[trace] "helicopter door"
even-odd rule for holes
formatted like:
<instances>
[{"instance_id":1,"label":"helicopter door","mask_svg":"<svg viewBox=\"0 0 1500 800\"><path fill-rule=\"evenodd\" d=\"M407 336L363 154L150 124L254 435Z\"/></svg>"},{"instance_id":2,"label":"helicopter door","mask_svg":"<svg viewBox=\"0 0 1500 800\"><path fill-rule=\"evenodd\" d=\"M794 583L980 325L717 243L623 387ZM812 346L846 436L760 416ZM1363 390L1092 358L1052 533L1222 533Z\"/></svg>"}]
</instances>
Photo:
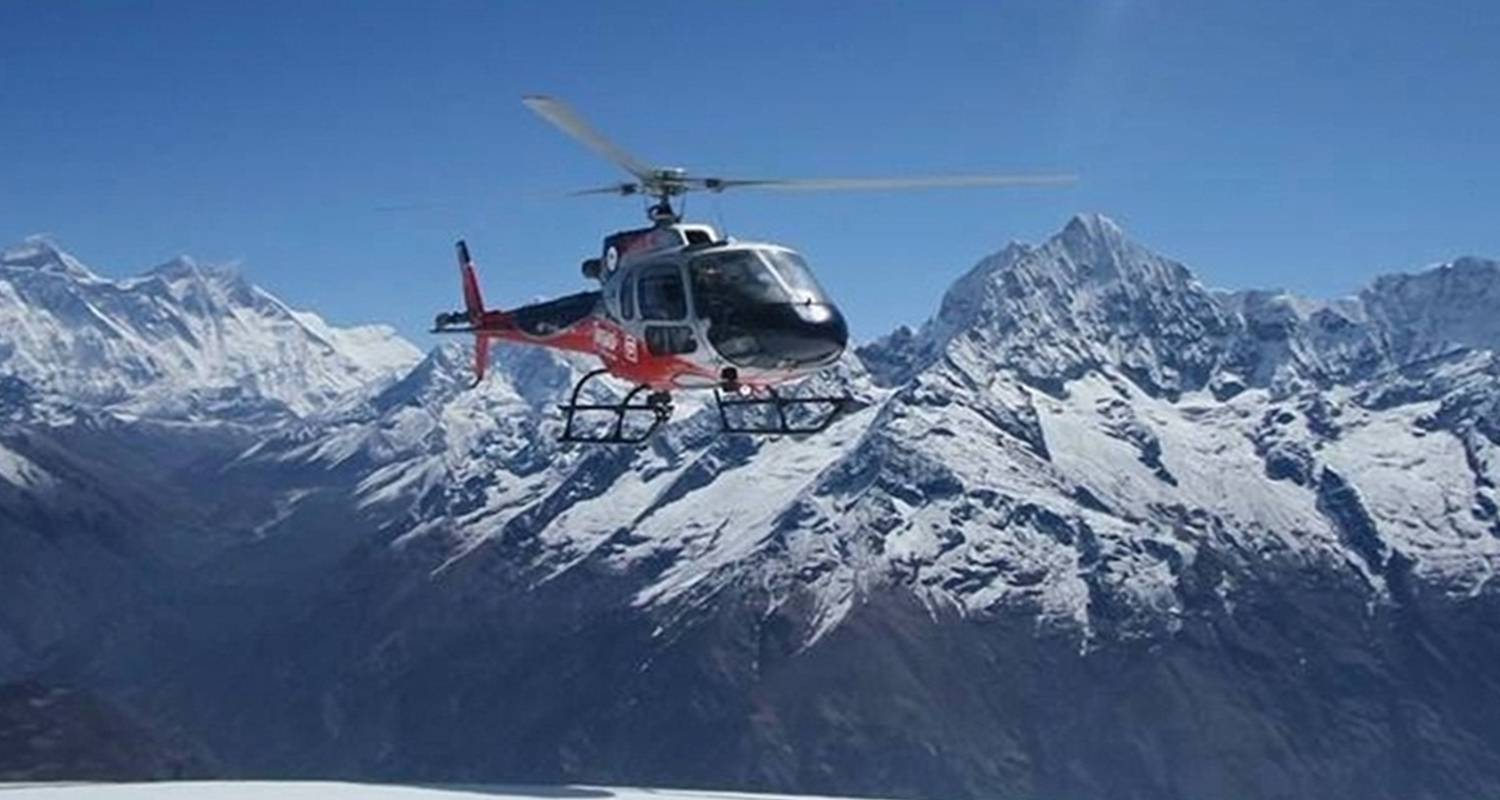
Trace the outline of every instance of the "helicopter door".
<instances>
[{"instance_id":1,"label":"helicopter door","mask_svg":"<svg viewBox=\"0 0 1500 800\"><path fill-rule=\"evenodd\" d=\"M644 266L638 269L638 304L641 318L645 323L644 336L648 351L653 355L661 356L696 352L698 345L688 321L687 297L679 266L670 262Z\"/></svg>"},{"instance_id":2,"label":"helicopter door","mask_svg":"<svg viewBox=\"0 0 1500 800\"><path fill-rule=\"evenodd\" d=\"M618 299L619 313L621 318L626 321L633 320L635 316L635 289L636 285L635 272L627 272L619 281Z\"/></svg>"}]
</instances>

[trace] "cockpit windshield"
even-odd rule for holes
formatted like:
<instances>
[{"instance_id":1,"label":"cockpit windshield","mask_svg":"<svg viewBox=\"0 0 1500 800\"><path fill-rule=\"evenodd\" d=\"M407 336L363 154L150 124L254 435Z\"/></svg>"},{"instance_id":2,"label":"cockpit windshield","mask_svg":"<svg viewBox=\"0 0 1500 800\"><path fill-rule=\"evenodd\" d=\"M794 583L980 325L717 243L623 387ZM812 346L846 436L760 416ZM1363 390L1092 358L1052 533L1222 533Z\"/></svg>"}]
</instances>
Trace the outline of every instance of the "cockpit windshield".
<instances>
[{"instance_id":1,"label":"cockpit windshield","mask_svg":"<svg viewBox=\"0 0 1500 800\"><path fill-rule=\"evenodd\" d=\"M802 258L791 252L767 248L760 250L744 249L705 254L693 259L689 268L695 300L701 315L712 318L724 309L769 304L828 302Z\"/></svg>"},{"instance_id":2,"label":"cockpit windshield","mask_svg":"<svg viewBox=\"0 0 1500 800\"><path fill-rule=\"evenodd\" d=\"M817 282L805 261L797 254L789 250L767 249L759 252L773 267L782 280L792 291L794 302L808 302L827 303L828 299L823 289Z\"/></svg>"},{"instance_id":3,"label":"cockpit windshield","mask_svg":"<svg viewBox=\"0 0 1500 800\"><path fill-rule=\"evenodd\" d=\"M701 315L713 317L716 311L749 305L790 302L790 296L777 278L753 250L735 250L708 254L692 259L689 269L695 302Z\"/></svg>"}]
</instances>

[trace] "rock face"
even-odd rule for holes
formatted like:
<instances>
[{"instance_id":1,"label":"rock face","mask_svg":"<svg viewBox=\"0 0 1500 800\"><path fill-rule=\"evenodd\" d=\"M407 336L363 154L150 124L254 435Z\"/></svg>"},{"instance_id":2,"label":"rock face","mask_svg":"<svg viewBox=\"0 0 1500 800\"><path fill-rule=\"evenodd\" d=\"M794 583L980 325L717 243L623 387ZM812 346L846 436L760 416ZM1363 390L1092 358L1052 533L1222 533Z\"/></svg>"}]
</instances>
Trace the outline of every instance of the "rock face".
<instances>
[{"instance_id":1,"label":"rock face","mask_svg":"<svg viewBox=\"0 0 1500 800\"><path fill-rule=\"evenodd\" d=\"M200 754L179 744L168 742L161 734L141 725L117 708L87 692L68 687L44 686L29 681L0 685L0 780L25 782L83 780L106 781L148 781L201 776L217 769Z\"/></svg>"},{"instance_id":2,"label":"rock face","mask_svg":"<svg viewBox=\"0 0 1500 800\"><path fill-rule=\"evenodd\" d=\"M1382 278L1357 296L1323 303L1276 292L1210 292L1184 266L1135 244L1105 217L1080 216L1040 246L1012 244L963 275L929 323L866 345L830 375L867 404L817 438L766 440L716 436L709 413L685 407L657 441L643 449L558 447L553 406L580 369L543 351L498 349L493 378L469 391L463 349L444 345L391 383L378 377L286 395L252 384L281 409L253 427L235 404L140 407L15 366L0 387L0 522L21 531L0 541L0 677L34 674L80 682L188 733L228 766L252 774L528 781L565 780L915 797L1440 797L1484 794L1500 777L1500 607L1491 577L1500 565L1500 499L1495 486L1500 425L1500 264L1466 258L1413 275ZM86 282L82 266L60 253L40 259L52 280ZM0 296L0 319L57 315L33 296L19 313ZM273 309L286 307L249 286L241 292Z\"/></svg>"}]
</instances>

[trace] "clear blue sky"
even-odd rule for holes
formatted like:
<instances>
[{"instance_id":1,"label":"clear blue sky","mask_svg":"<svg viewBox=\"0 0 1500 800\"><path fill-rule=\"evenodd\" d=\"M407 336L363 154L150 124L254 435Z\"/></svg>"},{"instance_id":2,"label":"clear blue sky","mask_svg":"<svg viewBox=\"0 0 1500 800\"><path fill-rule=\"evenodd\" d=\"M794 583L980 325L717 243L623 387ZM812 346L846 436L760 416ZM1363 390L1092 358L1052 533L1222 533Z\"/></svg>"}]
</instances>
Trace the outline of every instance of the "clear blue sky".
<instances>
[{"instance_id":1,"label":"clear blue sky","mask_svg":"<svg viewBox=\"0 0 1500 800\"><path fill-rule=\"evenodd\" d=\"M927 316L950 281L1008 239L1041 240L1079 210L1111 214L1136 238L1191 265L1209 285L1282 286L1321 297L1351 291L1374 274L1470 253L1500 257L1500 11L1496 0L1285 2L693 2L91 2L0 0L0 242L46 231L105 274L126 275L185 251L206 262L237 261L252 280L337 322L389 320L417 339L434 312L458 303L449 245L457 234L471 239L491 301L513 302L581 287L576 263L597 250L600 233L639 222L639 204L610 198L563 198L560 193L622 177L523 109L518 96L539 91L564 97L622 144L653 160L752 176L844 176L992 171L1077 171L1083 182L1071 188L698 197L688 207L741 237L778 239L806 252L864 339ZM397 213L380 207L427 202L450 204Z\"/></svg>"}]
</instances>

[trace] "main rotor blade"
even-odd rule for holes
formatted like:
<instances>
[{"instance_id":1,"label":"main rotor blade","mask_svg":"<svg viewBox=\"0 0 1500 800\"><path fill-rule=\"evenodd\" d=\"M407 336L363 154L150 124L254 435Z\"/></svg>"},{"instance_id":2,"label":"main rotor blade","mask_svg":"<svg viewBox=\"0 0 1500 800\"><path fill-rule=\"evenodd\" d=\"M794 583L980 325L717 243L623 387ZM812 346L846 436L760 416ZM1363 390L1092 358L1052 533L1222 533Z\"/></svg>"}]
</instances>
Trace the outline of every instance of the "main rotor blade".
<instances>
[{"instance_id":1,"label":"main rotor blade","mask_svg":"<svg viewBox=\"0 0 1500 800\"><path fill-rule=\"evenodd\" d=\"M568 196L607 195L615 195L626 196L640 193L640 184L631 182L569 192Z\"/></svg>"},{"instance_id":2,"label":"main rotor blade","mask_svg":"<svg viewBox=\"0 0 1500 800\"><path fill-rule=\"evenodd\" d=\"M703 188L712 191L741 188L782 191L884 190L950 187L1014 186L1067 184L1077 181L1076 175L1060 174L1055 175L978 175L903 177L796 179L702 179Z\"/></svg>"},{"instance_id":3,"label":"main rotor blade","mask_svg":"<svg viewBox=\"0 0 1500 800\"><path fill-rule=\"evenodd\" d=\"M593 151L614 163L644 182L657 172L656 168L638 159L612 142L586 122L564 103L548 96L534 95L523 97L522 102L534 112Z\"/></svg>"}]
</instances>

